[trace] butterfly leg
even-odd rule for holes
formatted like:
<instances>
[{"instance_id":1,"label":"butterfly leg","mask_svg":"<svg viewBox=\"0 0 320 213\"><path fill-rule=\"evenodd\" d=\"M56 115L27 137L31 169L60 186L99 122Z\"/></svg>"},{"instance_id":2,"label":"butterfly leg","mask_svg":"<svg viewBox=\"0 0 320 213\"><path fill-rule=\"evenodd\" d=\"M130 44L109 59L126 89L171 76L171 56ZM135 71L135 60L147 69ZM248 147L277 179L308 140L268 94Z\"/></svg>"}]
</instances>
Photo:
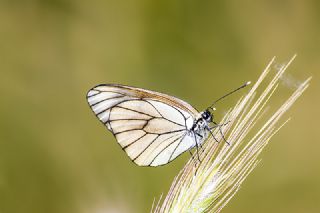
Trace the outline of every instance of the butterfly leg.
<instances>
[{"instance_id":1,"label":"butterfly leg","mask_svg":"<svg viewBox=\"0 0 320 213\"><path fill-rule=\"evenodd\" d=\"M197 153L198 161L201 162L199 154L199 145L197 141L196 135L197 134L193 133L196 145L196 149Z\"/></svg>"},{"instance_id":2,"label":"butterfly leg","mask_svg":"<svg viewBox=\"0 0 320 213\"><path fill-rule=\"evenodd\" d=\"M229 145L231 144L226 140L226 139L222 131L221 127L228 124L230 121L226 123L222 124L217 124L217 123L213 121L212 123L213 123L217 126L214 126L214 128L218 127L219 129L219 131L224 141Z\"/></svg>"},{"instance_id":3,"label":"butterfly leg","mask_svg":"<svg viewBox=\"0 0 320 213\"><path fill-rule=\"evenodd\" d=\"M198 146L196 144L197 152L197 153L199 164L197 164L197 161L194 157L193 153L192 153L190 149L189 151L190 155L191 155L192 160L194 163L195 173L194 171L194 176L198 175L197 174L198 169L201 162L199 156L198 150Z\"/></svg>"},{"instance_id":4,"label":"butterfly leg","mask_svg":"<svg viewBox=\"0 0 320 213\"><path fill-rule=\"evenodd\" d=\"M218 143L219 142L215 136L214 135L212 131L212 129L216 128L218 126L213 126L215 127L212 127L208 128L210 127L205 127L210 133L214 140Z\"/></svg>"},{"instance_id":5,"label":"butterfly leg","mask_svg":"<svg viewBox=\"0 0 320 213\"><path fill-rule=\"evenodd\" d=\"M201 149L202 153L204 153L204 149L201 143L199 143L200 151ZM202 140L203 136L201 134L197 133L196 133Z\"/></svg>"},{"instance_id":6,"label":"butterfly leg","mask_svg":"<svg viewBox=\"0 0 320 213\"><path fill-rule=\"evenodd\" d=\"M192 160L194 163L195 169L197 166L197 162L193 155L193 154L190 149L189 152L191 156Z\"/></svg>"},{"instance_id":7,"label":"butterfly leg","mask_svg":"<svg viewBox=\"0 0 320 213\"><path fill-rule=\"evenodd\" d=\"M219 124L214 121L211 122L216 125L212 127L209 128L211 129L215 129L215 128L224 126L230 123L232 121L225 122L227 123Z\"/></svg>"}]
</instances>

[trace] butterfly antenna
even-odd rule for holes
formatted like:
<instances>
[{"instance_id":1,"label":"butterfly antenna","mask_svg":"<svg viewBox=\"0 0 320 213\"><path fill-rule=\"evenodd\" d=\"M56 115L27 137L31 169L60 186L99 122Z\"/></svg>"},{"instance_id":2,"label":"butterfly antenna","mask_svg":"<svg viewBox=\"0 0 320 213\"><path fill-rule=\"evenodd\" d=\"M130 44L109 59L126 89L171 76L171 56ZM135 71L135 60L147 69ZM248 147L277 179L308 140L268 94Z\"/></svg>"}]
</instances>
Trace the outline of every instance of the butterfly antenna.
<instances>
[{"instance_id":1,"label":"butterfly antenna","mask_svg":"<svg viewBox=\"0 0 320 213\"><path fill-rule=\"evenodd\" d=\"M208 110L210 107L210 109L215 110L215 108L213 106L218 102L228 96L245 87L249 85L250 83L251 85L251 81L249 81L247 82L241 86L230 92L221 97L213 102L209 108L208 106Z\"/></svg>"}]
</instances>

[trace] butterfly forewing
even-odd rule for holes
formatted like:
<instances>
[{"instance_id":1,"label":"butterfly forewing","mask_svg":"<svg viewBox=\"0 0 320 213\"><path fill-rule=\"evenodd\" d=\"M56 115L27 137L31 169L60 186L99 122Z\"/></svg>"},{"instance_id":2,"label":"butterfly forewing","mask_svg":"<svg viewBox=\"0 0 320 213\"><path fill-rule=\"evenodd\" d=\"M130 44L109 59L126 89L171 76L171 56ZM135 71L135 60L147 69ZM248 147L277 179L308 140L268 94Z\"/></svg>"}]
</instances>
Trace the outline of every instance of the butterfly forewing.
<instances>
[{"instance_id":1,"label":"butterfly forewing","mask_svg":"<svg viewBox=\"0 0 320 213\"><path fill-rule=\"evenodd\" d=\"M182 153L196 145L192 135L188 132L187 123L194 119L198 114L197 110L187 103L177 98L168 95L139 88L112 84L95 86L87 93L87 99L90 106L93 111L99 119L113 134L122 148L135 163L141 166L157 166L166 164L174 159Z\"/></svg>"}]
</instances>

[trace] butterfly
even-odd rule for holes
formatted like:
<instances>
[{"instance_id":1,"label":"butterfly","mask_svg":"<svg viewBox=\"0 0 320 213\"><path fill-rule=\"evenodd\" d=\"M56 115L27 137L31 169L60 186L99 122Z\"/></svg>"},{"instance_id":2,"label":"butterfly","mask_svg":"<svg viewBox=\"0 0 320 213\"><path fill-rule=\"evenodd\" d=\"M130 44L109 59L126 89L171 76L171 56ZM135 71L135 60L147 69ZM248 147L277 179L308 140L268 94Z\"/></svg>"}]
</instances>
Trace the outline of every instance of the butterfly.
<instances>
[{"instance_id":1,"label":"butterfly","mask_svg":"<svg viewBox=\"0 0 320 213\"><path fill-rule=\"evenodd\" d=\"M154 167L167 164L183 153L195 147L198 149L208 137L210 135L214 136L212 133L212 129L220 125L213 121L213 104L204 111L199 112L187 102L172 96L157 92L140 88L116 84L102 84L94 87L87 92L87 100L92 110L97 117L112 133L121 147L135 164L142 166L150 166ZM248 81L247 83L215 101L215 103L230 94L248 85ZM209 126L212 122L215 126Z\"/></svg>"}]
</instances>

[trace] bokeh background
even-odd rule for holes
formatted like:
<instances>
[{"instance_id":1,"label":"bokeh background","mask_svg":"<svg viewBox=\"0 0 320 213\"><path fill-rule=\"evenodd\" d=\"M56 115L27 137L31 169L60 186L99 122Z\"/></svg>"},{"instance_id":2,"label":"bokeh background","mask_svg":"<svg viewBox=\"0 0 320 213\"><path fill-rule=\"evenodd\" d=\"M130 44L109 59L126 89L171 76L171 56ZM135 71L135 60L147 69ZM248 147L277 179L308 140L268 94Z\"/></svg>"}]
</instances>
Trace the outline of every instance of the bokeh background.
<instances>
[{"instance_id":1,"label":"bokeh background","mask_svg":"<svg viewBox=\"0 0 320 213\"><path fill-rule=\"evenodd\" d=\"M297 52L298 56L291 66L281 88L285 92L277 98L282 101L305 78L313 76L311 87L286 115L294 118L274 138L263 154L261 163L245 182L240 191L223 212L320 212L320 155L319 124L320 12L320 2L315 0L201 1L162 0L158 1L134 0L97 0L87 1L65 0L1 0L0 5L0 93L0 213L66 213L149 212L154 199L167 192L171 182L188 158L188 153L168 165L158 168L140 168L131 162L116 143L111 133L107 132L91 112L86 102L85 95L89 88L101 83L120 83L164 92L184 99L199 109L205 108L216 98L248 80L255 80L272 57L276 55L279 62L285 62ZM216 117L218 121L225 112L245 91L241 91L217 106Z\"/></svg>"}]
</instances>

